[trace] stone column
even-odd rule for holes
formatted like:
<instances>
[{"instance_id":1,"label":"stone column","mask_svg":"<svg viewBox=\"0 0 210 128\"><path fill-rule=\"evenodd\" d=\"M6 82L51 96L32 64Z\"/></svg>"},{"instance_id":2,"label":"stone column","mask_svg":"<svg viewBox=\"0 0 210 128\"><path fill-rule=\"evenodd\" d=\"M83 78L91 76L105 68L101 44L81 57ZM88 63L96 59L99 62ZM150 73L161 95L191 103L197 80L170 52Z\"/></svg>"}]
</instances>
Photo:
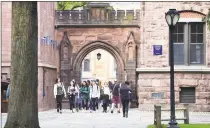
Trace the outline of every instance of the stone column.
<instances>
[{"instance_id":1,"label":"stone column","mask_svg":"<svg viewBox=\"0 0 210 128\"><path fill-rule=\"evenodd\" d=\"M132 93L132 100L131 107L137 107L138 98L137 97L137 92L136 88L137 90L136 86L137 88L136 73L136 61L134 60L128 60L125 67L125 71L127 76L127 80L130 84L130 86L133 92Z\"/></svg>"}]
</instances>

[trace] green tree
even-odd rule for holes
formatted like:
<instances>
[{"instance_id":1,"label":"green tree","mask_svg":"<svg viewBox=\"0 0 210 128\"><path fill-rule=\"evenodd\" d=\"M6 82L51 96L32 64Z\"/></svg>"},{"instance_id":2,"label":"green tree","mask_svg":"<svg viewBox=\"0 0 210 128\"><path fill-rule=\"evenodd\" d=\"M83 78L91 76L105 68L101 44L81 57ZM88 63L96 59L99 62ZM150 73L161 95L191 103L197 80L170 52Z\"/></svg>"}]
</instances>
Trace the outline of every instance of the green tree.
<instances>
[{"instance_id":1,"label":"green tree","mask_svg":"<svg viewBox=\"0 0 210 128\"><path fill-rule=\"evenodd\" d=\"M38 36L37 6L37 2L12 2L12 43L11 50L12 48L11 63L11 79L10 92L7 121L4 128L39 128L38 112L37 93L38 77L37 48Z\"/></svg>"},{"instance_id":2,"label":"green tree","mask_svg":"<svg viewBox=\"0 0 210 128\"><path fill-rule=\"evenodd\" d=\"M61 1L57 2L57 10L72 10L79 7L83 7L83 6L87 5L88 2L72 2Z\"/></svg>"}]
</instances>

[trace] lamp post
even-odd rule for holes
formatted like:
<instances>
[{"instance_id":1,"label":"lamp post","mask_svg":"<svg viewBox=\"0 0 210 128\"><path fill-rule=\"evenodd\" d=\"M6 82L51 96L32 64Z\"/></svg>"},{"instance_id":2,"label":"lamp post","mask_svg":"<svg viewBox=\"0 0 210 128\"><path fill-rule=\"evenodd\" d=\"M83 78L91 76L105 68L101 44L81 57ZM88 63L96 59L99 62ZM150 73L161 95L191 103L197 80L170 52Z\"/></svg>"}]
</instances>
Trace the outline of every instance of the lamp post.
<instances>
[{"instance_id":1,"label":"lamp post","mask_svg":"<svg viewBox=\"0 0 210 128\"><path fill-rule=\"evenodd\" d=\"M165 18L167 23L169 27L170 34L169 49L170 49L169 53L170 75L170 104L171 114L169 124L167 128L179 128L177 124L179 123L176 122L175 113L175 100L174 79L174 53L173 44L172 35L173 29L174 29L176 24L179 20L179 16L180 17L178 10L177 12L176 9L168 9L170 10L166 13L165 14Z\"/></svg>"},{"instance_id":2,"label":"lamp post","mask_svg":"<svg viewBox=\"0 0 210 128\"><path fill-rule=\"evenodd\" d=\"M100 60L101 58L101 54L99 52L97 55L97 59Z\"/></svg>"}]
</instances>

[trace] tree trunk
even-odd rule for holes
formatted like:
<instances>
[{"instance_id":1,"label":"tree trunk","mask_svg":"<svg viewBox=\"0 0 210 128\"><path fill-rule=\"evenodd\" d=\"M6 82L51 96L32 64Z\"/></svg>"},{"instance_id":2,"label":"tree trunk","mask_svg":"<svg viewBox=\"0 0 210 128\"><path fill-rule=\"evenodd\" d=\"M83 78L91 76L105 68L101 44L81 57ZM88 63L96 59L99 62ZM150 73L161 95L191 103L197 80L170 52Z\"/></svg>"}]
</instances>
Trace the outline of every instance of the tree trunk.
<instances>
[{"instance_id":1,"label":"tree trunk","mask_svg":"<svg viewBox=\"0 0 210 128\"><path fill-rule=\"evenodd\" d=\"M9 105L7 121L6 120L5 128L39 128L38 114L37 91L38 72L37 53L38 38L37 36L38 32L37 9L37 2L12 2L12 44L11 67L11 83L10 90Z\"/></svg>"}]
</instances>

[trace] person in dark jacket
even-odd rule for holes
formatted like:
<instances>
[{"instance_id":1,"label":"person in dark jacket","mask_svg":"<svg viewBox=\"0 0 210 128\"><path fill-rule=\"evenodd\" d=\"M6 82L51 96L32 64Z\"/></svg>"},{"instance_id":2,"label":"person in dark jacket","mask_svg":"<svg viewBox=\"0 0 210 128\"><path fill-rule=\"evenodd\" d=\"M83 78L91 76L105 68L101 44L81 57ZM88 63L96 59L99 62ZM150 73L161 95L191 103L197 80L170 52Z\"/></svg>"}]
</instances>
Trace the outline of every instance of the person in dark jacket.
<instances>
[{"instance_id":1,"label":"person in dark jacket","mask_svg":"<svg viewBox=\"0 0 210 128\"><path fill-rule=\"evenodd\" d=\"M112 86L111 82L109 82L109 86L111 90L112 94L112 103L111 112L112 114L114 110L114 106L117 105L118 111L119 114L120 112L120 100L119 91L121 84L117 83L117 81L115 81L115 82Z\"/></svg>"},{"instance_id":2,"label":"person in dark jacket","mask_svg":"<svg viewBox=\"0 0 210 128\"><path fill-rule=\"evenodd\" d=\"M127 117L126 118L128 117L128 112L129 102L131 98L130 95L131 97L130 93L131 95L132 90L128 87L129 83L128 81L125 81L125 84L121 85L120 92L120 96L122 104L123 112L123 117Z\"/></svg>"}]
</instances>

